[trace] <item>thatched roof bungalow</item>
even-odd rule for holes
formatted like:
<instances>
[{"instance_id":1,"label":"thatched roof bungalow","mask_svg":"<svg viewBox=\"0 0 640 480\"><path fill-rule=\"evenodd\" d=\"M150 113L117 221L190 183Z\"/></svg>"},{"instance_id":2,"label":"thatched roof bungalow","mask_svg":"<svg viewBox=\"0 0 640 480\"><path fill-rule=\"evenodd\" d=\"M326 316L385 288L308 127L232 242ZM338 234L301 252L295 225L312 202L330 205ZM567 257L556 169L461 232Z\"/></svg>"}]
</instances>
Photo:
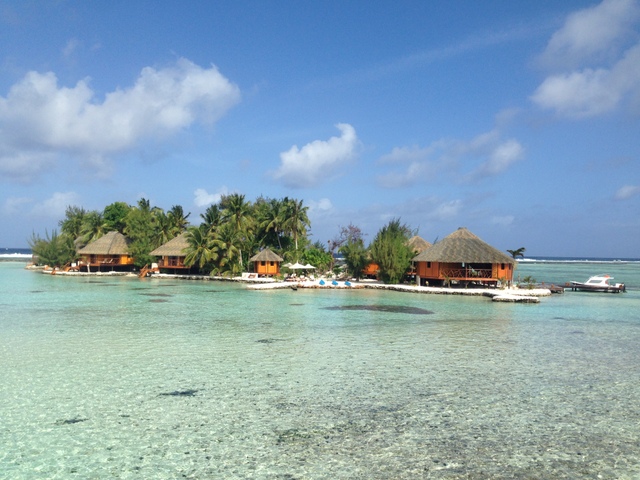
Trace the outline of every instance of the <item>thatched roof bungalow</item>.
<instances>
[{"instance_id":1,"label":"thatched roof bungalow","mask_svg":"<svg viewBox=\"0 0 640 480\"><path fill-rule=\"evenodd\" d=\"M417 235L408 240L407 244L416 254L420 253L433 245Z\"/></svg>"},{"instance_id":2,"label":"thatched roof bungalow","mask_svg":"<svg viewBox=\"0 0 640 480\"><path fill-rule=\"evenodd\" d=\"M466 285L472 283L496 285L500 281L512 281L515 263L513 258L488 244L465 228L460 228L439 242L418 254L413 260L416 264L416 280L419 285L438 285L447 284L453 281Z\"/></svg>"},{"instance_id":3,"label":"thatched roof bungalow","mask_svg":"<svg viewBox=\"0 0 640 480\"><path fill-rule=\"evenodd\" d=\"M158 270L170 270L174 272L189 270L192 268L185 265L186 252L189 246L187 239L187 233L183 231L183 233L175 237L149 253L152 256L161 257L158 262Z\"/></svg>"},{"instance_id":4,"label":"thatched roof bungalow","mask_svg":"<svg viewBox=\"0 0 640 480\"><path fill-rule=\"evenodd\" d=\"M129 239L117 231L111 231L94 241L79 250L80 260L78 265L79 269L89 271L95 267L99 271L106 268L112 271L128 271L133 269L134 260L129 254Z\"/></svg>"},{"instance_id":5,"label":"thatched roof bungalow","mask_svg":"<svg viewBox=\"0 0 640 480\"><path fill-rule=\"evenodd\" d=\"M266 248L249 259L253 264L254 272L260 275L266 275L271 276L280 274L280 264L284 261L281 257L268 248Z\"/></svg>"}]
</instances>

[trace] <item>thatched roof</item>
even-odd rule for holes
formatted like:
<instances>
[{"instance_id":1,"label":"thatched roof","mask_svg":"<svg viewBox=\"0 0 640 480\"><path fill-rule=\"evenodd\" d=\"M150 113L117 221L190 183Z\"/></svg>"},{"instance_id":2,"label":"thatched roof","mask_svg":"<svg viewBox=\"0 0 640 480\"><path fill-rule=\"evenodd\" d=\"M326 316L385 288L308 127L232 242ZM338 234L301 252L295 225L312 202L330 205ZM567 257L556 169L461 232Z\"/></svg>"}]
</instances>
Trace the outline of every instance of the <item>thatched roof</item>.
<instances>
[{"instance_id":1,"label":"thatched roof","mask_svg":"<svg viewBox=\"0 0 640 480\"><path fill-rule=\"evenodd\" d=\"M267 248L250 258L250 261L254 262L257 261L269 261L282 262L284 258L282 258L272 251Z\"/></svg>"},{"instance_id":2,"label":"thatched roof","mask_svg":"<svg viewBox=\"0 0 640 480\"><path fill-rule=\"evenodd\" d=\"M90 255L125 255L129 254L128 247L129 240L122 234L116 231L111 231L94 241L90 243L78 251L79 254Z\"/></svg>"},{"instance_id":3,"label":"thatched roof","mask_svg":"<svg viewBox=\"0 0 640 480\"><path fill-rule=\"evenodd\" d=\"M151 251L149 255L156 256L175 256L173 257L187 256L185 251L189 245L187 241L186 231L165 243L159 247L152 251Z\"/></svg>"},{"instance_id":4,"label":"thatched roof","mask_svg":"<svg viewBox=\"0 0 640 480\"><path fill-rule=\"evenodd\" d=\"M416 235L408 240L407 245L417 254L422 252L433 245L431 244L419 236Z\"/></svg>"},{"instance_id":5,"label":"thatched roof","mask_svg":"<svg viewBox=\"0 0 640 480\"><path fill-rule=\"evenodd\" d=\"M454 232L413 258L413 261L443 262L450 263L516 263L512 257L489 245L465 228L460 228Z\"/></svg>"}]
</instances>

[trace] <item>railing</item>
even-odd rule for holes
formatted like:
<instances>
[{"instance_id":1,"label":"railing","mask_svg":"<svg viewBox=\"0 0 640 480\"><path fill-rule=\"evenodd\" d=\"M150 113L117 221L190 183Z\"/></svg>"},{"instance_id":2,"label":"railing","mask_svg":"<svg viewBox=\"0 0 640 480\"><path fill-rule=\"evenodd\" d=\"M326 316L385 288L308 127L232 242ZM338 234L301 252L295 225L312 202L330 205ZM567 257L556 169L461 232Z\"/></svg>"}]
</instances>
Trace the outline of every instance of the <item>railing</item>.
<instances>
[{"instance_id":1,"label":"railing","mask_svg":"<svg viewBox=\"0 0 640 480\"><path fill-rule=\"evenodd\" d=\"M461 278L468 279L488 279L492 278L492 270L490 269L457 268L452 268L450 269L443 269L441 273L443 276L452 279L457 279Z\"/></svg>"}]
</instances>

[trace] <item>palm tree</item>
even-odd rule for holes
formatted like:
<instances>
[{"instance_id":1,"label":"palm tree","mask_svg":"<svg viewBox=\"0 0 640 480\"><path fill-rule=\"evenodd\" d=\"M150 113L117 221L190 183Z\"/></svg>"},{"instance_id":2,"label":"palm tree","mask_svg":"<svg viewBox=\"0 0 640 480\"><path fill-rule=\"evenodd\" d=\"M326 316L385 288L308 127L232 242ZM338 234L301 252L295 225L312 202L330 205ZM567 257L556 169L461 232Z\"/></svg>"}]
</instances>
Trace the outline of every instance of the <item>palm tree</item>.
<instances>
[{"instance_id":1,"label":"palm tree","mask_svg":"<svg viewBox=\"0 0 640 480\"><path fill-rule=\"evenodd\" d=\"M303 206L303 200L290 199L285 196L284 203L285 217L284 230L294 238L296 257L298 253L298 239L301 237L306 237L307 229L310 225L310 222L307 214L308 210L308 207Z\"/></svg>"},{"instance_id":2,"label":"palm tree","mask_svg":"<svg viewBox=\"0 0 640 480\"><path fill-rule=\"evenodd\" d=\"M212 247L215 248L218 253L220 271L224 271L227 264L231 266L231 270L233 273L233 261L235 257L241 255L241 249L242 239L241 235L231 223L227 223L220 228L212 240ZM238 264L241 268L241 263Z\"/></svg>"},{"instance_id":3,"label":"palm tree","mask_svg":"<svg viewBox=\"0 0 640 480\"><path fill-rule=\"evenodd\" d=\"M208 207L204 213L200 215L203 221L201 225L206 231L210 233L214 231L218 228L221 223L221 217L222 219L220 208L218 204L213 204Z\"/></svg>"},{"instance_id":4,"label":"palm tree","mask_svg":"<svg viewBox=\"0 0 640 480\"><path fill-rule=\"evenodd\" d=\"M190 213L184 214L183 206L175 205L168 211L167 215L170 220L171 227L175 236L185 231L189 225L188 218L190 215Z\"/></svg>"},{"instance_id":5,"label":"palm tree","mask_svg":"<svg viewBox=\"0 0 640 480\"><path fill-rule=\"evenodd\" d=\"M526 248L525 247L521 247L515 250L505 250L512 255L513 259L517 259L518 257L523 258L524 258L524 253L526 250Z\"/></svg>"},{"instance_id":6,"label":"palm tree","mask_svg":"<svg viewBox=\"0 0 640 480\"><path fill-rule=\"evenodd\" d=\"M89 211L84 217L83 224L81 229L82 243L87 244L103 236L107 231L107 226L101 212L95 211Z\"/></svg>"},{"instance_id":7,"label":"palm tree","mask_svg":"<svg viewBox=\"0 0 640 480\"><path fill-rule=\"evenodd\" d=\"M185 263L186 266L190 266L197 265L200 270L204 270L205 266L218 259L217 250L213 245L212 240L208 233L204 228L198 227L190 227L187 231L186 238L188 245L186 250Z\"/></svg>"},{"instance_id":8,"label":"palm tree","mask_svg":"<svg viewBox=\"0 0 640 480\"><path fill-rule=\"evenodd\" d=\"M245 195L235 193L222 197L220 202L222 210L222 218L223 222L232 224L240 238L244 239L248 236L250 229L250 222L251 204L245 200ZM242 250L239 248L238 256L239 266L241 270L243 265L242 258Z\"/></svg>"},{"instance_id":9,"label":"palm tree","mask_svg":"<svg viewBox=\"0 0 640 480\"><path fill-rule=\"evenodd\" d=\"M260 208L258 212L258 225L265 235L265 240L268 236L272 240L274 236L277 241L278 247L282 251L282 244L281 239L284 229L284 225L286 220L283 201L276 199L269 199L268 201L260 204Z\"/></svg>"},{"instance_id":10,"label":"palm tree","mask_svg":"<svg viewBox=\"0 0 640 480\"><path fill-rule=\"evenodd\" d=\"M176 236L176 233L173 227L172 222L169 216L159 209L160 210L156 211L154 216L155 222L155 243L158 246L162 245Z\"/></svg>"},{"instance_id":11,"label":"palm tree","mask_svg":"<svg viewBox=\"0 0 640 480\"><path fill-rule=\"evenodd\" d=\"M65 219L60 221L59 224L62 234L67 235L75 242L81 235L82 227L87 212L83 208L75 206L67 206L65 213Z\"/></svg>"}]
</instances>

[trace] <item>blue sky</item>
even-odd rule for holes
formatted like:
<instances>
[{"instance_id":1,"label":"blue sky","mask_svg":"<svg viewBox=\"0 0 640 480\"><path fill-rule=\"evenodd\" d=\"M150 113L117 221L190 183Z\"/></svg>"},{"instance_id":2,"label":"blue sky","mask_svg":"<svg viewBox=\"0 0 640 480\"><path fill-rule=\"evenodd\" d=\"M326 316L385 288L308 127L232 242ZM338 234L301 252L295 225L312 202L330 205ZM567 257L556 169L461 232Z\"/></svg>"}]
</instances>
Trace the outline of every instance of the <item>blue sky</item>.
<instances>
[{"instance_id":1,"label":"blue sky","mask_svg":"<svg viewBox=\"0 0 640 480\"><path fill-rule=\"evenodd\" d=\"M0 1L0 246L23 247L32 233L55 229L68 204L97 210L116 200L134 204L142 197L166 210L179 203L197 224L201 212L224 193L238 192L253 200L260 196L301 198L310 210L312 240L326 242L351 222L360 227L371 241L381 226L397 216L430 242L464 226L500 250L526 247L528 255L640 257L640 0L533 2L455 0L447 2L289 1L111 1Z\"/></svg>"}]
</instances>

